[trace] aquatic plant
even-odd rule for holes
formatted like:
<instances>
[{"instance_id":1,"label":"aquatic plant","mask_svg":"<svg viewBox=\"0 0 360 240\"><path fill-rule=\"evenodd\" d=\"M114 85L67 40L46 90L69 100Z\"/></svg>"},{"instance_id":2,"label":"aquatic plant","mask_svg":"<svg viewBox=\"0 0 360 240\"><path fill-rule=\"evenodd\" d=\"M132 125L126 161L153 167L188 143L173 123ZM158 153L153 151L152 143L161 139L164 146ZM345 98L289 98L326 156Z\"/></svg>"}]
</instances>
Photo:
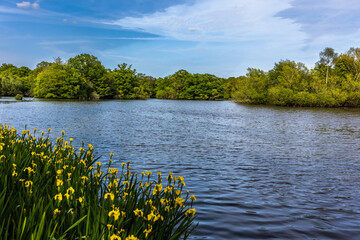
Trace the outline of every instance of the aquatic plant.
<instances>
[{"instance_id":1,"label":"aquatic plant","mask_svg":"<svg viewBox=\"0 0 360 240\"><path fill-rule=\"evenodd\" d=\"M103 163L93 156L93 147L90 143L86 148L84 142L77 151L72 144L73 139L65 140L65 132L52 143L49 138L51 130L39 132L35 128L31 134L29 130L24 130L18 134L16 128L0 125L0 239L140 239L186 239L193 231L197 225L194 221L196 217L196 211L192 203L197 199L182 188L186 185L182 176L175 177L171 172L164 179L160 171L154 177L150 171L139 174L130 171L130 162L122 163L120 170L112 167L113 161L112 152L107 163Z\"/></svg>"}]
</instances>

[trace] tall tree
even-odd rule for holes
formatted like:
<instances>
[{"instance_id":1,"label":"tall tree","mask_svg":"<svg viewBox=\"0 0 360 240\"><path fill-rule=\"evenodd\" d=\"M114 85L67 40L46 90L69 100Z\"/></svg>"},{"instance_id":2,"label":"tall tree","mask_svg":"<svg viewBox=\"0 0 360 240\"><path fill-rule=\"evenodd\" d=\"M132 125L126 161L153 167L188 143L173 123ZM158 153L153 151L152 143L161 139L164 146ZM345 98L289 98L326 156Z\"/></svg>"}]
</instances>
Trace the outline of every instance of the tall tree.
<instances>
[{"instance_id":1,"label":"tall tree","mask_svg":"<svg viewBox=\"0 0 360 240\"><path fill-rule=\"evenodd\" d=\"M107 72L105 68L101 63L95 56L88 54L83 53L74 57L68 60L68 65L73 68L79 71L86 82L87 87L90 95L94 90L101 96L105 96L109 94L109 81L104 81L104 77L106 77Z\"/></svg>"},{"instance_id":2,"label":"tall tree","mask_svg":"<svg viewBox=\"0 0 360 240\"><path fill-rule=\"evenodd\" d=\"M352 60L353 69L355 70L354 79L356 81L360 79L360 48L350 48L350 50L346 53L352 58L353 62Z\"/></svg>"},{"instance_id":3,"label":"tall tree","mask_svg":"<svg viewBox=\"0 0 360 240\"><path fill-rule=\"evenodd\" d=\"M136 69L131 69L132 65L127 65L126 63L122 63L121 66L119 63L118 68L115 68L112 72L113 81L114 81L115 98L124 99L128 99L145 98L148 96L143 96L144 92L142 91L145 89L140 88L139 81L138 77L137 79Z\"/></svg>"},{"instance_id":4,"label":"tall tree","mask_svg":"<svg viewBox=\"0 0 360 240\"><path fill-rule=\"evenodd\" d=\"M317 64L318 65L324 65L326 68L326 86L328 82L329 70L329 69L335 65L338 55L334 50L333 48L326 47L323 51L321 51L319 55L320 59Z\"/></svg>"},{"instance_id":5,"label":"tall tree","mask_svg":"<svg viewBox=\"0 0 360 240\"><path fill-rule=\"evenodd\" d=\"M35 97L52 98L77 99L84 99L88 98L84 84L84 80L81 75L79 71L75 69L65 65L54 63L46 68L37 75L34 89L34 93Z\"/></svg>"}]
</instances>

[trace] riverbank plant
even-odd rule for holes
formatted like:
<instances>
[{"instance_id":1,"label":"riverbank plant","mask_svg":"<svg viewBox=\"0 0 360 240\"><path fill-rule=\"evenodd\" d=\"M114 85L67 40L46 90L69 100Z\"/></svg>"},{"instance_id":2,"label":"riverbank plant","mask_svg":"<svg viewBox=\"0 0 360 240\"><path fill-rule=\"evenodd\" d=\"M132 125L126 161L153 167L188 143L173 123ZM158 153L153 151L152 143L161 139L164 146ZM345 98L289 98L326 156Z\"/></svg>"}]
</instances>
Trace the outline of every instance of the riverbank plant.
<instances>
[{"instance_id":1,"label":"riverbank plant","mask_svg":"<svg viewBox=\"0 0 360 240\"><path fill-rule=\"evenodd\" d=\"M165 177L159 172L155 175L148 171L138 174L130 171L130 162L121 164L121 169L113 168L113 153L106 164L93 157L93 147L89 144L86 148L84 142L78 151L72 146L72 139L65 140L63 131L53 144L49 139L50 129L46 132L24 130L18 134L16 129L0 125L0 239L138 239L186 239L196 226L193 222L196 216L193 204L196 198L183 189L185 185L183 177L174 177L171 172Z\"/></svg>"},{"instance_id":2,"label":"riverbank plant","mask_svg":"<svg viewBox=\"0 0 360 240\"><path fill-rule=\"evenodd\" d=\"M17 94L14 98L17 100L23 100L23 95L21 94Z\"/></svg>"}]
</instances>

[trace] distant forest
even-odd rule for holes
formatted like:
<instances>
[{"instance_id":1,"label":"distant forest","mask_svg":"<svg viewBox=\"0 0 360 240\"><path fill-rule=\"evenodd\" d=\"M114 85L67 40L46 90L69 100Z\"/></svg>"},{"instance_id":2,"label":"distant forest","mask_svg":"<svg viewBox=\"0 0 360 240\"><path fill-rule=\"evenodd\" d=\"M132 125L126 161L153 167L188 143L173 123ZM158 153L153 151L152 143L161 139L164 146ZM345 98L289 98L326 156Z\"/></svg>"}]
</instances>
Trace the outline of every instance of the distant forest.
<instances>
[{"instance_id":1,"label":"distant forest","mask_svg":"<svg viewBox=\"0 0 360 240\"><path fill-rule=\"evenodd\" d=\"M245 76L225 78L220 78L210 74L193 74L181 69L172 75L162 78L155 78L138 72L130 65L123 63L113 70L105 68L95 56L88 54L81 54L74 57L65 62L56 57L53 62L39 62L33 71L27 67L17 67L11 64L2 64L0 68L0 96L24 96L42 98L73 99L143 99L150 98L200 100L225 100L230 99L237 102L255 104L266 104L286 106L331 107L360 107L360 48L351 48L345 53L338 54L331 48L325 48L319 55L319 60L313 69L308 69L303 63L286 60L278 61L273 68L267 72L259 69L249 68Z\"/></svg>"}]
</instances>

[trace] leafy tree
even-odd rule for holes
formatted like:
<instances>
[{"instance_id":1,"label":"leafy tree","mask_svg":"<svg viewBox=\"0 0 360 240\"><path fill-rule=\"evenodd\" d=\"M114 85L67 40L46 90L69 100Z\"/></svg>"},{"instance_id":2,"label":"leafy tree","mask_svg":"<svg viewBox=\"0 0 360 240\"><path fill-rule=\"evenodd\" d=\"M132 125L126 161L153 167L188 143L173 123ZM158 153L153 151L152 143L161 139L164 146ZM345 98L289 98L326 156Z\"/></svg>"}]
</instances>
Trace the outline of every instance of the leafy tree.
<instances>
[{"instance_id":1,"label":"leafy tree","mask_svg":"<svg viewBox=\"0 0 360 240\"><path fill-rule=\"evenodd\" d=\"M19 94L30 96L53 98L76 98L80 99L99 98L114 98L133 99L154 97L172 99L195 99L214 100L231 98L239 102L252 103L303 106L313 106L328 107L351 106L359 107L360 101L360 48L351 48L345 53L339 55L331 48L326 48L319 54L320 59L314 68L309 71L303 63L286 60L275 63L274 68L267 72L257 69L249 68L246 75L235 78L222 79L210 74L194 74L182 69L169 76L157 79L137 72L132 66L125 63L119 65L114 70L106 69L96 57L89 54L81 54L71 58L65 63L59 57L54 58L54 62L40 62L34 70L24 67L17 67L11 64L1 64L0 69L0 94L12 96Z\"/></svg>"},{"instance_id":2,"label":"leafy tree","mask_svg":"<svg viewBox=\"0 0 360 240\"><path fill-rule=\"evenodd\" d=\"M231 78L225 79L223 81L223 85L220 87L223 89L224 93L224 99L228 99L232 98L232 94L235 90L238 82L238 79L234 77L229 77Z\"/></svg>"},{"instance_id":3,"label":"leafy tree","mask_svg":"<svg viewBox=\"0 0 360 240\"><path fill-rule=\"evenodd\" d=\"M320 59L317 63L317 64L321 69L321 66L325 66L326 70L326 77L325 75L326 81L326 86L328 82L329 70L335 65L338 55L334 50L333 48L326 47L323 51L321 51L319 55Z\"/></svg>"},{"instance_id":4,"label":"leafy tree","mask_svg":"<svg viewBox=\"0 0 360 240\"><path fill-rule=\"evenodd\" d=\"M259 69L252 68L248 68L248 73L247 71L246 77L239 77L238 80L239 81L232 96L232 98L244 103L267 103L267 91L269 84L269 77L267 73Z\"/></svg>"},{"instance_id":5,"label":"leafy tree","mask_svg":"<svg viewBox=\"0 0 360 240\"><path fill-rule=\"evenodd\" d=\"M12 69L6 69L8 70L3 71L0 73L0 77L1 95L6 96L15 96L16 94L20 94L22 93L22 89L23 87L21 79L10 70Z\"/></svg>"},{"instance_id":6,"label":"leafy tree","mask_svg":"<svg viewBox=\"0 0 360 240\"><path fill-rule=\"evenodd\" d=\"M0 67L0 72L2 72L10 68L15 68L17 67L11 64L9 64L3 63Z\"/></svg>"},{"instance_id":7,"label":"leafy tree","mask_svg":"<svg viewBox=\"0 0 360 240\"><path fill-rule=\"evenodd\" d=\"M350 49L347 53L347 55L353 60L351 61L350 62L353 72L355 82L356 81L360 80L360 48L350 48Z\"/></svg>"},{"instance_id":8,"label":"leafy tree","mask_svg":"<svg viewBox=\"0 0 360 240\"><path fill-rule=\"evenodd\" d=\"M43 69L50 66L52 63L44 61L41 62L36 65L37 70L38 69Z\"/></svg>"},{"instance_id":9,"label":"leafy tree","mask_svg":"<svg viewBox=\"0 0 360 240\"><path fill-rule=\"evenodd\" d=\"M143 89L144 92L147 97L155 97L156 94L155 89L155 84L156 80L155 78L150 76L146 76L146 75L141 73L137 73L136 77L138 80L139 84Z\"/></svg>"},{"instance_id":10,"label":"leafy tree","mask_svg":"<svg viewBox=\"0 0 360 240\"><path fill-rule=\"evenodd\" d=\"M69 67L75 69L80 73L84 80L87 87L88 95L89 95L94 91L102 97L111 95L111 85L112 83L107 71L100 61L95 56L88 54L83 53L74 57L69 59L67 63Z\"/></svg>"},{"instance_id":11,"label":"leafy tree","mask_svg":"<svg viewBox=\"0 0 360 240\"><path fill-rule=\"evenodd\" d=\"M136 72L136 69L131 69L131 65L128 66L126 63L123 63L112 71L113 83L114 88L115 98L126 99L142 99L150 97L151 91L144 86L145 85L140 84L140 79L142 82L146 81L145 78L139 78Z\"/></svg>"},{"instance_id":12,"label":"leafy tree","mask_svg":"<svg viewBox=\"0 0 360 240\"><path fill-rule=\"evenodd\" d=\"M207 100L224 99L224 88L226 80L222 79L210 74L192 74L183 69L178 71L172 75L162 78L157 79L155 89L157 98L184 99L200 99Z\"/></svg>"},{"instance_id":13,"label":"leafy tree","mask_svg":"<svg viewBox=\"0 0 360 240\"><path fill-rule=\"evenodd\" d=\"M17 94L21 94L27 89L24 89L24 85L27 83L27 79L31 71L30 69L26 67L22 67L18 68L15 66L11 64L3 64L0 68L0 85L1 95L11 96L15 96Z\"/></svg>"},{"instance_id":14,"label":"leafy tree","mask_svg":"<svg viewBox=\"0 0 360 240\"><path fill-rule=\"evenodd\" d=\"M55 63L45 68L45 69L37 75L36 80L36 84L34 89L34 93L35 97L50 98L56 98L79 99L86 99L88 96L86 91L85 82L80 72L75 69L59 64Z\"/></svg>"},{"instance_id":15,"label":"leafy tree","mask_svg":"<svg viewBox=\"0 0 360 240\"><path fill-rule=\"evenodd\" d=\"M62 59L60 58L62 57L54 57L54 63L59 65L63 65L64 64Z\"/></svg>"},{"instance_id":16,"label":"leafy tree","mask_svg":"<svg viewBox=\"0 0 360 240\"><path fill-rule=\"evenodd\" d=\"M308 86L309 71L304 64L299 62L297 63L293 61L287 60L276 63L273 69L269 71L269 76L270 86L275 86L279 85L283 87L288 88L295 90L306 90Z\"/></svg>"}]
</instances>

